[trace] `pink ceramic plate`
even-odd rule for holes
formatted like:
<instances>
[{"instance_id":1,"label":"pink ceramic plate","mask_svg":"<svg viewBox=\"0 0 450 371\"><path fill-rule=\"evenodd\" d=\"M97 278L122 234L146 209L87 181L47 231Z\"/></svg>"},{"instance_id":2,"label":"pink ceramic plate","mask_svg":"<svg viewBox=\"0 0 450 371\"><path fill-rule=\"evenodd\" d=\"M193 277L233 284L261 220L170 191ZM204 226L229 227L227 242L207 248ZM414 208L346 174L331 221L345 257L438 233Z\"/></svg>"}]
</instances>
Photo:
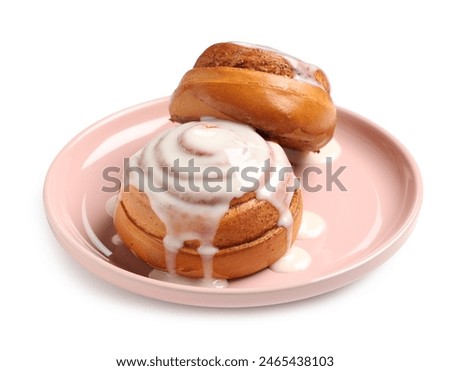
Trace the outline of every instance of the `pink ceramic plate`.
<instances>
[{"instance_id":1,"label":"pink ceramic plate","mask_svg":"<svg viewBox=\"0 0 450 371\"><path fill-rule=\"evenodd\" d=\"M48 172L44 192L45 207L50 225L58 240L73 257L94 274L120 287L142 295L166 301L200 306L223 307L237 307L258 306L299 300L324 293L351 283L381 264L396 252L411 233L420 207L422 191L420 174L412 157L399 142L383 130L369 121L344 109L338 109L338 125L335 137L342 149L341 154L332 167L347 166L338 178L348 191L341 190L334 184L329 192L324 188L318 192L304 192L305 209L321 215L328 226L321 236L299 242L312 258L309 268L293 273L276 273L268 269L246 278L232 280L226 289L208 288L160 281L147 277L151 269L113 239L114 231L111 218L106 211L106 204L113 194L105 191L101 187L113 187L113 181L104 178L103 173L106 168L113 166L121 169L125 157L132 155L156 133L172 125L168 120L168 99L164 98L133 107L108 117L85 130L70 142L55 159ZM315 177L310 183L316 185L322 180Z\"/></svg>"}]
</instances>

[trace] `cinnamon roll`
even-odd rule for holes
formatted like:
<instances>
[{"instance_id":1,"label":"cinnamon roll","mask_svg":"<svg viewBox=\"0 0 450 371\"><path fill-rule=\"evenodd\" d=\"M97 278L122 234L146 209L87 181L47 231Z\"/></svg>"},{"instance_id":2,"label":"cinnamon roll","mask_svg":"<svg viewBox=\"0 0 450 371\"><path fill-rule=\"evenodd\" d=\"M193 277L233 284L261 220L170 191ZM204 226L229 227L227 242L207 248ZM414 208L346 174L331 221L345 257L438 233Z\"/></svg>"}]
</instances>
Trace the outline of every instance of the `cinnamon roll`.
<instances>
[{"instance_id":1,"label":"cinnamon roll","mask_svg":"<svg viewBox=\"0 0 450 371\"><path fill-rule=\"evenodd\" d=\"M336 123L336 108L330 96L330 85L324 72L317 67L281 52L265 47L240 43L219 43L211 46L202 53L191 70L184 75L177 88L172 95L169 109L172 120L181 123L198 120L205 115L247 124L255 128L265 139L275 141L281 145L292 149L317 152L332 138Z\"/></svg>"},{"instance_id":2,"label":"cinnamon roll","mask_svg":"<svg viewBox=\"0 0 450 371\"><path fill-rule=\"evenodd\" d=\"M290 246L292 238L298 232L302 211L302 198L289 162L283 150L278 144L264 140L252 127L218 119L205 119L201 121L177 125L153 138L147 145L130 159L130 166L125 172L121 192L115 214L114 223L119 235L129 249L154 268L183 276L209 279L242 277L264 269L280 258Z\"/></svg>"}]
</instances>

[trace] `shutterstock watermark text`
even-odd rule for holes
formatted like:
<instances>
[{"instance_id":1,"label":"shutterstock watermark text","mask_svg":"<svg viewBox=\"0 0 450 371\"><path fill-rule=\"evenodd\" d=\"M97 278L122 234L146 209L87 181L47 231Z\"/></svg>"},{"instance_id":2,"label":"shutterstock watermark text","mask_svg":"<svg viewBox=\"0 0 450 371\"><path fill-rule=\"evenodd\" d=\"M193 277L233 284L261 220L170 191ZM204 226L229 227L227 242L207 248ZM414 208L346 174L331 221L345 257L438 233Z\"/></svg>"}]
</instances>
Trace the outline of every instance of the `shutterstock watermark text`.
<instances>
[{"instance_id":1,"label":"shutterstock watermark text","mask_svg":"<svg viewBox=\"0 0 450 371\"><path fill-rule=\"evenodd\" d=\"M114 166L106 167L103 171L102 175L106 184L102 186L102 192L116 193L123 187L125 192L129 191L130 185L137 187L139 191L162 192L173 190L180 192L197 192L204 191L213 193L218 192L231 192L235 185L235 177L240 178L240 192L250 192L264 187L269 192L276 192L276 185L291 176L292 180L286 187L286 191L292 192L301 187L303 191L310 192L330 191L337 190L344 192L348 190L340 178L348 166L341 165L335 168L331 157L327 157L324 166L307 166L302 169L301 174L294 175L292 167L274 167L270 165L270 161L266 160L261 167L253 166L233 166L224 170L218 166L213 165L202 168L196 165L193 159L189 160L187 166L181 166L178 159L174 160L173 164L157 168L149 167L144 170L142 167L132 165L129 158L125 158L122 167Z\"/></svg>"}]
</instances>

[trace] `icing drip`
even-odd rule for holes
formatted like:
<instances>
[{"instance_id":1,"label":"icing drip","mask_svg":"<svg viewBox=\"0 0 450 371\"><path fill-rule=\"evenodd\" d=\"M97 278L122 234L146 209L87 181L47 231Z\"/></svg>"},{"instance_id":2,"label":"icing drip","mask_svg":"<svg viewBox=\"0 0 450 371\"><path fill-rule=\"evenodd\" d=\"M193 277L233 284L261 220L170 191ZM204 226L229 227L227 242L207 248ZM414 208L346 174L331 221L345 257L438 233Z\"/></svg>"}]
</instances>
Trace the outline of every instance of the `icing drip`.
<instances>
[{"instance_id":1,"label":"icing drip","mask_svg":"<svg viewBox=\"0 0 450 371\"><path fill-rule=\"evenodd\" d=\"M313 212L304 209L302 217L302 221L298 236L298 238L302 239L315 238L319 236L324 232L326 228L326 224L323 218L319 215Z\"/></svg>"},{"instance_id":2,"label":"icing drip","mask_svg":"<svg viewBox=\"0 0 450 371\"><path fill-rule=\"evenodd\" d=\"M312 261L311 255L304 249L299 246L301 244L301 240L317 238L324 233L326 226L324 219L317 214L307 210L303 210L302 217L302 221L299 233L296 240L291 248L277 261L270 266L271 270L278 273L289 273L306 270L310 265Z\"/></svg>"},{"instance_id":3,"label":"icing drip","mask_svg":"<svg viewBox=\"0 0 450 371\"><path fill-rule=\"evenodd\" d=\"M198 279L185 277L177 275L173 275L166 272L154 269L149 273L149 278L155 279L161 281L177 284L193 286L200 287L215 288L220 289L228 287L228 281L223 279Z\"/></svg>"},{"instance_id":4,"label":"icing drip","mask_svg":"<svg viewBox=\"0 0 450 371\"><path fill-rule=\"evenodd\" d=\"M111 217L115 216L114 215L117 202L118 198L118 195L114 195L108 199L105 205L105 209L107 214Z\"/></svg>"},{"instance_id":5,"label":"icing drip","mask_svg":"<svg viewBox=\"0 0 450 371\"><path fill-rule=\"evenodd\" d=\"M307 269L311 263L311 257L309 253L305 250L297 246L292 246L287 252L284 256L270 266L273 271L280 273L289 273Z\"/></svg>"},{"instance_id":6,"label":"icing drip","mask_svg":"<svg viewBox=\"0 0 450 371\"><path fill-rule=\"evenodd\" d=\"M116 245L117 246L122 245L123 243L123 242L119 235L117 234L115 234L111 239L112 244Z\"/></svg>"},{"instance_id":7,"label":"icing drip","mask_svg":"<svg viewBox=\"0 0 450 371\"><path fill-rule=\"evenodd\" d=\"M309 152L299 153L297 159L293 159L293 162L299 163L305 166L312 165L317 165L324 164L328 161L336 161L340 157L341 153L341 146L335 138L332 138L325 146L321 148L319 152ZM290 156L290 154L287 155Z\"/></svg>"}]
</instances>

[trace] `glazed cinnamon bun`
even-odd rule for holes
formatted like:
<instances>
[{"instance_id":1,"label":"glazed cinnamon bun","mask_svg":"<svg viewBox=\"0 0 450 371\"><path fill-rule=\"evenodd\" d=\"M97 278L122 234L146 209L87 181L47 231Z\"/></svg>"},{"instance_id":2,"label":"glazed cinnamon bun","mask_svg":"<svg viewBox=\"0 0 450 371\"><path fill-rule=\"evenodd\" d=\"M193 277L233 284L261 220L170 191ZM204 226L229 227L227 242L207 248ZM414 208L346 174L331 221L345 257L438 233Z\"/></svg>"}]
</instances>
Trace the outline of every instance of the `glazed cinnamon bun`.
<instances>
[{"instance_id":1,"label":"glazed cinnamon bun","mask_svg":"<svg viewBox=\"0 0 450 371\"><path fill-rule=\"evenodd\" d=\"M247 124L255 128L265 139L278 142L281 146L304 151L318 151L332 138L336 123L336 108L330 96L330 85L325 74L320 68L278 51L265 47L240 43L219 43L211 46L202 53L191 70L184 75L172 96L169 109L172 120L181 123L199 119L205 115Z\"/></svg>"},{"instance_id":2,"label":"glazed cinnamon bun","mask_svg":"<svg viewBox=\"0 0 450 371\"><path fill-rule=\"evenodd\" d=\"M153 138L147 145L130 159L130 173L125 174L114 220L118 234L129 249L154 268L178 275L199 278L236 278L252 274L267 267L283 256L298 232L302 213L302 198L289 162L283 150L278 144L264 140L252 127L218 119L205 119L201 121L177 125Z\"/></svg>"}]
</instances>

